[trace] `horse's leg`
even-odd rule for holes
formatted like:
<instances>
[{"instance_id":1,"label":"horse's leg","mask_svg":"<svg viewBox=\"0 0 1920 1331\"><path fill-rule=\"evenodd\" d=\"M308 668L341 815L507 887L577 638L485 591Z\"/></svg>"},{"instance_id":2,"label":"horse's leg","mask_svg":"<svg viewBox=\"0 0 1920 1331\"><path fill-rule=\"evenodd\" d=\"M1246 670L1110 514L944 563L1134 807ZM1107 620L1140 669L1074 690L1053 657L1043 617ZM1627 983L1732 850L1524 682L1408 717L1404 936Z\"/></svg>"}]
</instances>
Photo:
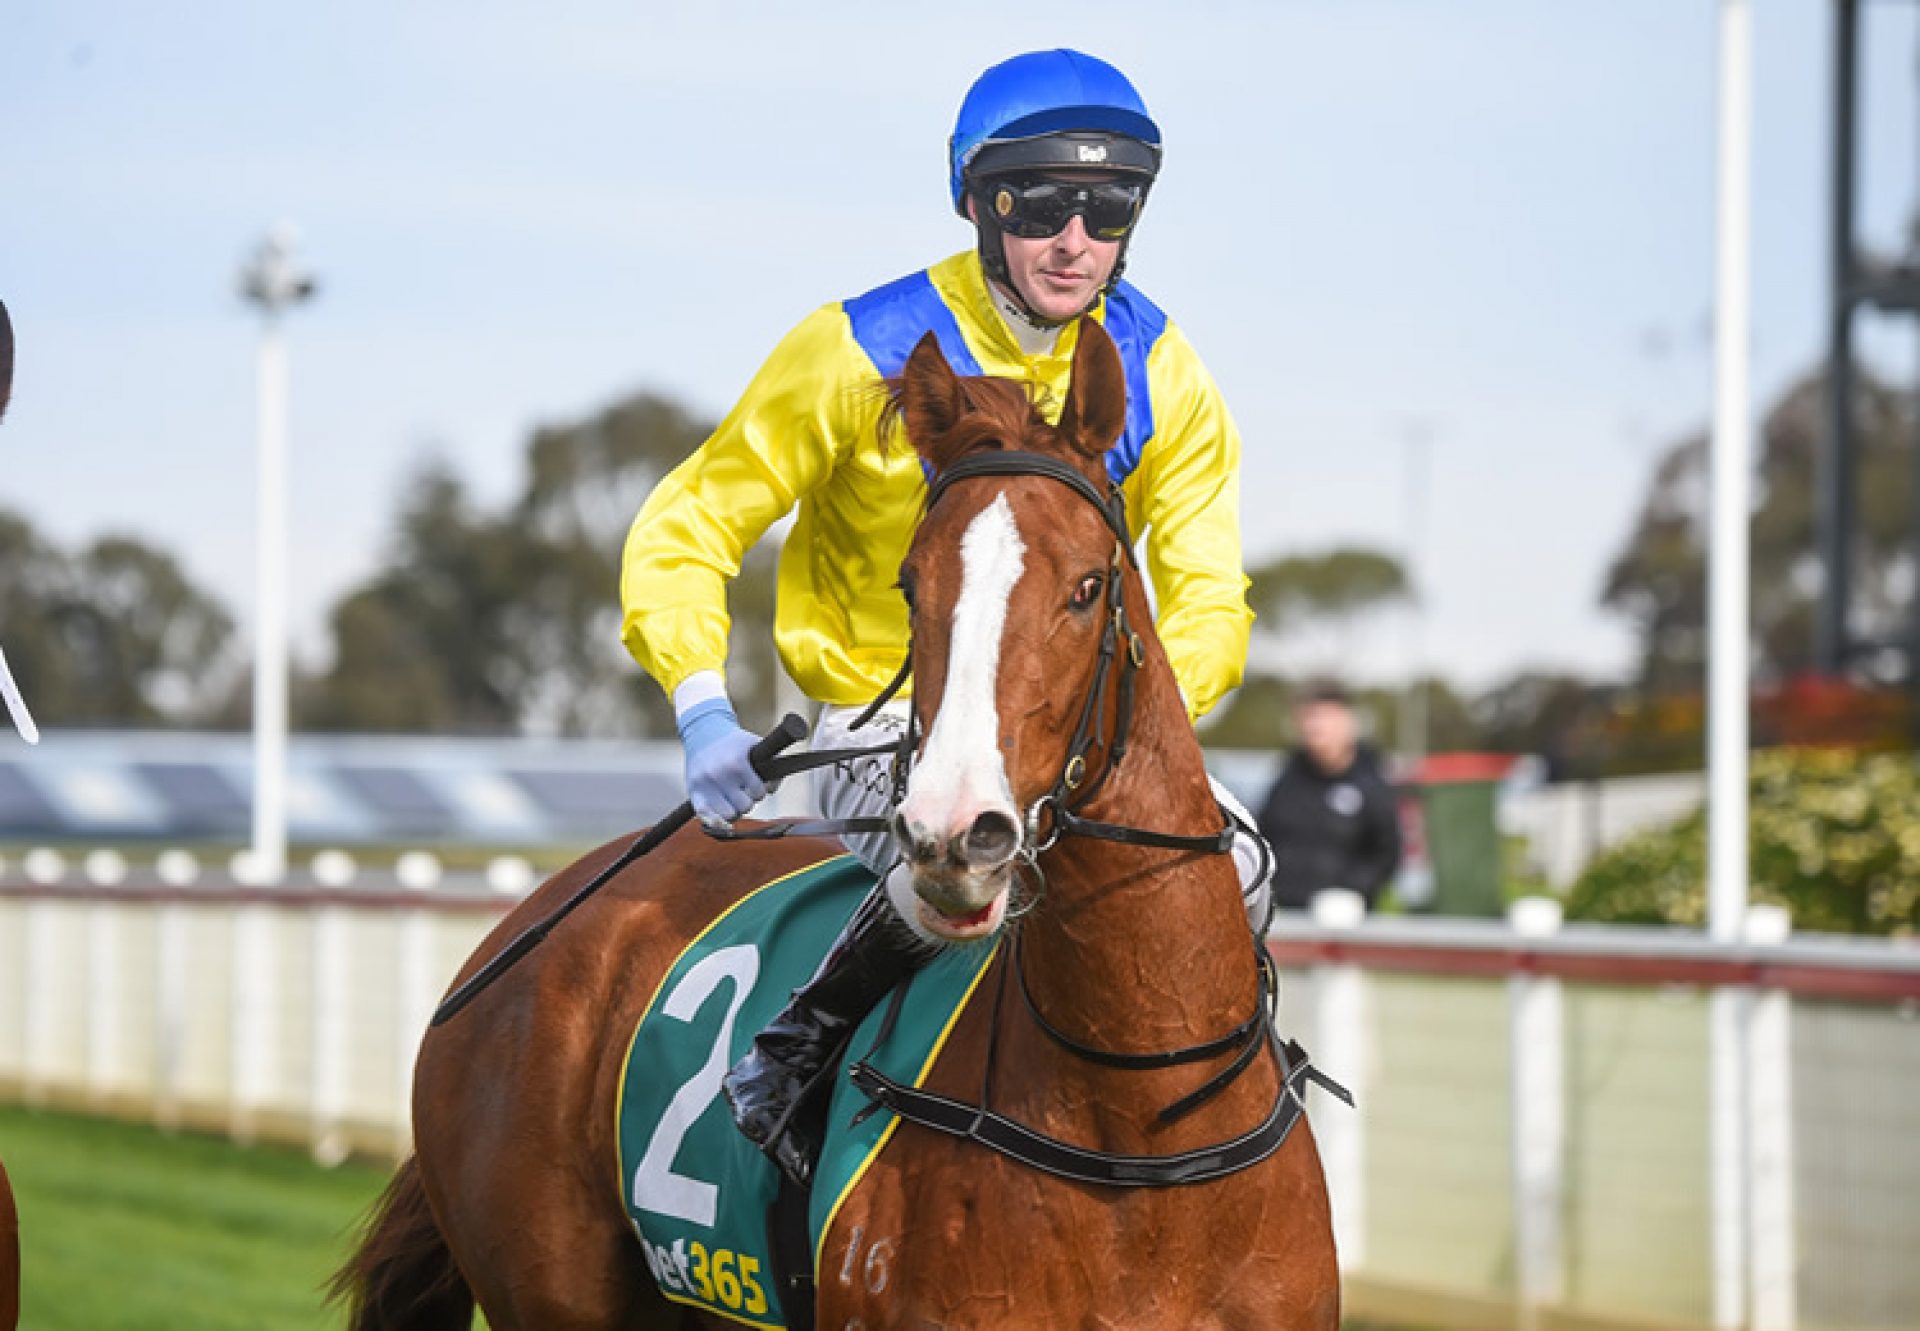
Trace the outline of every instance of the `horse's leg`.
<instances>
[{"instance_id":1,"label":"horse's leg","mask_svg":"<svg viewBox=\"0 0 1920 1331\"><path fill-rule=\"evenodd\" d=\"M432 1169L447 1186L435 1195L436 1208L460 1220L450 1223L455 1251L493 1331L674 1331L684 1325L680 1310L657 1294L627 1220L606 1203L617 1196L611 1171L585 1171L578 1143L552 1141L545 1122L503 1124L516 1143L518 1171L490 1167L482 1152L463 1148L457 1161L442 1150ZM528 1160L545 1162L543 1169L526 1170Z\"/></svg>"},{"instance_id":2,"label":"horse's leg","mask_svg":"<svg viewBox=\"0 0 1920 1331\"><path fill-rule=\"evenodd\" d=\"M617 901L625 884L616 884L576 914L458 1018L429 1031L416 1065L414 1111L416 1149L433 1209L493 1331L677 1331L686 1324L683 1310L659 1295L623 1204L618 1166L616 1103L626 1041L660 971L672 960L671 941L698 930L692 922L667 924L655 899Z\"/></svg>"},{"instance_id":3,"label":"horse's leg","mask_svg":"<svg viewBox=\"0 0 1920 1331\"><path fill-rule=\"evenodd\" d=\"M705 838L690 828L614 879L454 1020L428 1030L415 1069L413 1123L421 1181L449 1250L495 1331L674 1331L710 1325L658 1293L624 1205L618 1164L617 1105L628 1040L653 990L683 946L750 887L824 857L818 843L782 843L716 860ZM466 974L575 892L621 848L614 843L552 878L499 926L467 965Z\"/></svg>"}]
</instances>

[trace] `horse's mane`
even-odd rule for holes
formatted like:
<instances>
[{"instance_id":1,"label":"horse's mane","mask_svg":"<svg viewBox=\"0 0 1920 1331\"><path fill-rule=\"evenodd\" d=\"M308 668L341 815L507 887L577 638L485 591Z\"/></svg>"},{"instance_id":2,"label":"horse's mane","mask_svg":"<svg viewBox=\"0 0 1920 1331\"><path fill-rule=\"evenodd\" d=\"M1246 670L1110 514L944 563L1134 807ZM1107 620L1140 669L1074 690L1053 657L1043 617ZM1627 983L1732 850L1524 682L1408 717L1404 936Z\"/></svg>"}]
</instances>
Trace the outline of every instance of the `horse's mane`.
<instances>
[{"instance_id":1,"label":"horse's mane","mask_svg":"<svg viewBox=\"0 0 1920 1331\"><path fill-rule=\"evenodd\" d=\"M1034 392L1020 381L990 376L958 376L967 410L939 440L913 441L929 451L934 469L942 470L968 454L989 446L1061 455L1063 444L1040 412ZM881 445L885 449L895 431L903 429L905 375L886 378L879 387L886 396L878 428Z\"/></svg>"}]
</instances>

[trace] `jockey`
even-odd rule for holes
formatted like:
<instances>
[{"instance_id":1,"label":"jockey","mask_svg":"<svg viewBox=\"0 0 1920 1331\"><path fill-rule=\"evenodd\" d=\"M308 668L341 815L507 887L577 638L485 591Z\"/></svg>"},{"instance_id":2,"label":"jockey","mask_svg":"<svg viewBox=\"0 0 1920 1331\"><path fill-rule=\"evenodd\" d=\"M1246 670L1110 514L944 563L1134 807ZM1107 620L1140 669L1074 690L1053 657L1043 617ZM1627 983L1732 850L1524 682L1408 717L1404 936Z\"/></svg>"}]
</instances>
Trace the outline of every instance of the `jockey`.
<instances>
[{"instance_id":1,"label":"jockey","mask_svg":"<svg viewBox=\"0 0 1920 1331\"><path fill-rule=\"evenodd\" d=\"M633 523L622 562L623 641L674 700L692 806L706 823L739 818L766 793L747 756L757 737L739 725L726 693L726 584L767 526L799 506L779 562L775 639L787 672L823 708L813 735L816 750L897 740L908 719L905 701L889 702L860 733L847 726L893 679L908 652L908 609L895 583L925 501L925 477L913 448L881 445L879 379L899 374L916 343L931 329L955 371L1022 380L1051 418L1064 402L1080 316L1098 318L1120 348L1129 396L1126 428L1107 459L1144 550L1157 601L1157 630L1194 720L1240 682L1251 628L1237 514L1241 440L1215 385L1177 325L1120 276L1128 243L1161 164L1161 133L1130 82L1110 64L1069 49L1021 54L983 72L964 99L949 147L951 203L976 229L976 247L860 296L820 307L783 339L713 436L656 487ZM944 941L910 907L912 886L889 834L847 835L847 846L882 877L818 969L723 1084L740 1128L798 1181L809 1176L820 1130L786 1111L867 1012ZM885 756L845 761L816 773L816 801L830 819L890 814L891 768ZM1264 891L1265 848L1242 835L1234 855L1249 894Z\"/></svg>"}]
</instances>

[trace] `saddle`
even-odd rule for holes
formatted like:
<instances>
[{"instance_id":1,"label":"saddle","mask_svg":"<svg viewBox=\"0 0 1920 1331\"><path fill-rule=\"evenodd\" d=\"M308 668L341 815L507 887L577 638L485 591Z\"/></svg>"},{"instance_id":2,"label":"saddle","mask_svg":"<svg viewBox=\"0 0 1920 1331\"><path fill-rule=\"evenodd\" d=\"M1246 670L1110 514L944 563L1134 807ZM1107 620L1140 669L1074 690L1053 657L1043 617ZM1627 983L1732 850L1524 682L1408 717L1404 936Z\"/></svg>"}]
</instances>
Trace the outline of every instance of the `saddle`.
<instances>
[{"instance_id":1,"label":"saddle","mask_svg":"<svg viewBox=\"0 0 1920 1331\"><path fill-rule=\"evenodd\" d=\"M745 1052L754 1034L810 975L875 878L854 856L841 855L813 865L752 891L689 944L662 980L636 1027L622 1072L617 1113L623 1199L654 1279L665 1297L748 1326L811 1331L819 1245L842 1201L890 1140L899 1120L891 1113L872 1113L870 1099L852 1086L844 1066L832 1066L810 1093L828 1102L828 1133L811 1192L796 1189L734 1126L719 1089L724 1072ZM995 952L994 943L946 949L863 1023L848 1046L892 1080L919 1086Z\"/></svg>"}]
</instances>

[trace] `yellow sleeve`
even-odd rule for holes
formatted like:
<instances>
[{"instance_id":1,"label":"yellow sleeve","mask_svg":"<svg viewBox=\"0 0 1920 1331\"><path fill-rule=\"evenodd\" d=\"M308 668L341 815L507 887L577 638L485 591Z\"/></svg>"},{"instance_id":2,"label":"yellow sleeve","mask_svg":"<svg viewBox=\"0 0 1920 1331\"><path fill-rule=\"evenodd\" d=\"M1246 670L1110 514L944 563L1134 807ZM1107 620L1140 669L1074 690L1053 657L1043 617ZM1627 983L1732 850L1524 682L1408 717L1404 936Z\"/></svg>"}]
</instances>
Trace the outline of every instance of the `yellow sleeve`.
<instances>
[{"instance_id":1,"label":"yellow sleeve","mask_svg":"<svg viewBox=\"0 0 1920 1331\"><path fill-rule=\"evenodd\" d=\"M1249 581L1244 572L1239 523L1240 437L1215 383L1177 326L1169 325L1147 358L1155 428L1129 485L1137 531L1145 527L1147 564L1157 599L1157 630L1194 721L1204 715L1242 680L1253 617L1245 599Z\"/></svg>"},{"instance_id":2,"label":"yellow sleeve","mask_svg":"<svg viewBox=\"0 0 1920 1331\"><path fill-rule=\"evenodd\" d=\"M852 446L860 388L874 377L872 368L854 342L842 307L836 303L815 311L782 340L713 435L657 485L639 511L626 540L621 571L622 640L639 663L669 694L691 674L705 669L724 673L729 629L725 590L747 550L808 491L820 483Z\"/></svg>"}]
</instances>

